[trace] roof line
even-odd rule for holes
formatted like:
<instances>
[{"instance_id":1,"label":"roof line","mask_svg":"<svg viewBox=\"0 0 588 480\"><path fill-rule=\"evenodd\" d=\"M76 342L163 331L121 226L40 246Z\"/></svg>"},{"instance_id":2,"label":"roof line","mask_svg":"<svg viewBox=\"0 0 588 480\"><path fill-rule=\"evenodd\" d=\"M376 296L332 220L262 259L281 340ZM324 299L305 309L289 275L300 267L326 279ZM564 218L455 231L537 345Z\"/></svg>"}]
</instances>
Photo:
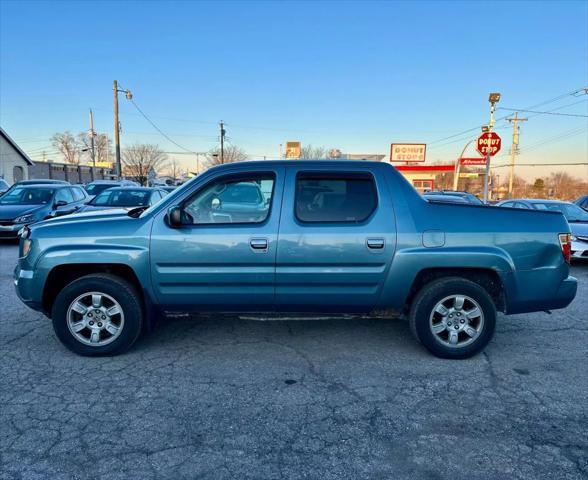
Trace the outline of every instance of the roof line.
<instances>
[{"instance_id":1,"label":"roof line","mask_svg":"<svg viewBox=\"0 0 588 480\"><path fill-rule=\"evenodd\" d=\"M1 126L0 128L0 135L4 137L6 140L21 156L30 166L34 165L34 163L31 159L18 145L6 132Z\"/></svg>"}]
</instances>

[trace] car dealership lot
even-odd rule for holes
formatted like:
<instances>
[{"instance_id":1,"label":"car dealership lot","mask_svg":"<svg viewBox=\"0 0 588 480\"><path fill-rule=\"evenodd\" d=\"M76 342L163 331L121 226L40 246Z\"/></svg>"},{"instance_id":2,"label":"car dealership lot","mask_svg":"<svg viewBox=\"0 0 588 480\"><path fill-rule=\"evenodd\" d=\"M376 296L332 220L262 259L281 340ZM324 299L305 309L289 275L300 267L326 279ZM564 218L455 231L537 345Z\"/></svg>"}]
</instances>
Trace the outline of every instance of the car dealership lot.
<instances>
[{"instance_id":1,"label":"car dealership lot","mask_svg":"<svg viewBox=\"0 0 588 480\"><path fill-rule=\"evenodd\" d=\"M562 311L499 318L496 335L484 354L465 361L438 360L414 342L406 322L363 318L275 321L253 317L178 317L169 319L150 336L140 340L128 354L113 358L83 358L70 353L58 342L47 319L21 304L14 293L12 277L18 247L0 242L0 340L2 359L0 374L0 478L118 478L122 479L179 478L408 478L484 479L489 478L585 478L588 474L588 318L588 264L573 266L573 274L579 278L579 292L571 307Z\"/></svg>"}]
</instances>

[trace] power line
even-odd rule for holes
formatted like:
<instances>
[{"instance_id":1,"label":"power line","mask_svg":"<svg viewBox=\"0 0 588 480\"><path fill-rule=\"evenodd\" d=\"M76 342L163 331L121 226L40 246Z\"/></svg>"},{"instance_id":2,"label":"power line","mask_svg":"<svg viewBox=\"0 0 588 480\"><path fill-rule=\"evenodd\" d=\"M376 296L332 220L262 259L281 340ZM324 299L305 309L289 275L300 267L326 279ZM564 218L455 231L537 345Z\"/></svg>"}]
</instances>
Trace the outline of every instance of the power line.
<instances>
[{"instance_id":1,"label":"power line","mask_svg":"<svg viewBox=\"0 0 588 480\"><path fill-rule=\"evenodd\" d=\"M550 103L557 101L568 96L577 96L578 93L582 92L586 92L586 88L582 88L563 94L559 95L555 97L538 103L527 107L527 108L531 109ZM428 143L428 146L448 140L474 131L478 131L481 126L477 126L458 133L433 141ZM506 119L509 115L497 119L497 123L502 121Z\"/></svg>"},{"instance_id":2,"label":"power line","mask_svg":"<svg viewBox=\"0 0 588 480\"><path fill-rule=\"evenodd\" d=\"M525 112L539 114L544 114L564 116L573 117L579 117L588 118L588 115L578 114L571 114L558 112L548 111L539 111L524 109L507 108L503 107L500 107L497 109L502 110L512 111Z\"/></svg>"},{"instance_id":3,"label":"power line","mask_svg":"<svg viewBox=\"0 0 588 480\"><path fill-rule=\"evenodd\" d=\"M145 113L141 110L133 99L129 100L137 110L155 129L164 137L169 141L178 147L187 152L196 154L197 153L179 144L172 139L159 128Z\"/></svg>"},{"instance_id":4,"label":"power line","mask_svg":"<svg viewBox=\"0 0 588 480\"><path fill-rule=\"evenodd\" d=\"M516 164L519 166L571 166L584 165L588 165L588 162L573 162L569 163L522 163ZM504 164L500 165L495 165L489 167L491 168L502 168L507 167L510 165L508 164Z\"/></svg>"}]
</instances>

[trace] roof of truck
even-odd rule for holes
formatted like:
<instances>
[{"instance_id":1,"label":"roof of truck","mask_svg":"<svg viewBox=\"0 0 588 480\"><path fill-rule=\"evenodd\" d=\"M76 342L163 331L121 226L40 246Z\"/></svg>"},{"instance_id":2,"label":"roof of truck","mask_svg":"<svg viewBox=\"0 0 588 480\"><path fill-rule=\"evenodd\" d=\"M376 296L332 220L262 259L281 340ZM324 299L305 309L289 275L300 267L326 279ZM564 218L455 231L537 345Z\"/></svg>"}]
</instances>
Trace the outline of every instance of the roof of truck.
<instances>
[{"instance_id":1,"label":"roof of truck","mask_svg":"<svg viewBox=\"0 0 588 480\"><path fill-rule=\"evenodd\" d=\"M343 169L349 167L366 167L382 165L392 166L385 162L358 160L351 160L329 159L307 160L285 160L276 159L272 160L253 160L216 165L213 169L220 169L229 168L236 165L245 167L252 166L258 166L262 164L269 167L280 166L295 166L306 165L310 166L319 165L326 165L330 166L335 164L339 166Z\"/></svg>"}]
</instances>

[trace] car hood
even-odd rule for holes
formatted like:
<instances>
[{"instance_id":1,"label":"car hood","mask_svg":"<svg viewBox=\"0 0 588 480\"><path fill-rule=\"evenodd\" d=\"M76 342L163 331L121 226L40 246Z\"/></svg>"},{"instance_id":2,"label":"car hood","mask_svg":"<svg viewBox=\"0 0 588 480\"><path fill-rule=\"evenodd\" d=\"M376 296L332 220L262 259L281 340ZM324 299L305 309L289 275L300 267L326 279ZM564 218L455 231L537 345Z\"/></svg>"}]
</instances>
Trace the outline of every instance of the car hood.
<instances>
[{"instance_id":1,"label":"car hood","mask_svg":"<svg viewBox=\"0 0 588 480\"><path fill-rule=\"evenodd\" d=\"M0 205L0 220L11 220L19 216L35 213L45 208L47 205Z\"/></svg>"},{"instance_id":2,"label":"car hood","mask_svg":"<svg viewBox=\"0 0 588 480\"><path fill-rule=\"evenodd\" d=\"M581 236L585 237L588 236L588 222L569 222L570 229L573 235L577 236Z\"/></svg>"}]
</instances>

